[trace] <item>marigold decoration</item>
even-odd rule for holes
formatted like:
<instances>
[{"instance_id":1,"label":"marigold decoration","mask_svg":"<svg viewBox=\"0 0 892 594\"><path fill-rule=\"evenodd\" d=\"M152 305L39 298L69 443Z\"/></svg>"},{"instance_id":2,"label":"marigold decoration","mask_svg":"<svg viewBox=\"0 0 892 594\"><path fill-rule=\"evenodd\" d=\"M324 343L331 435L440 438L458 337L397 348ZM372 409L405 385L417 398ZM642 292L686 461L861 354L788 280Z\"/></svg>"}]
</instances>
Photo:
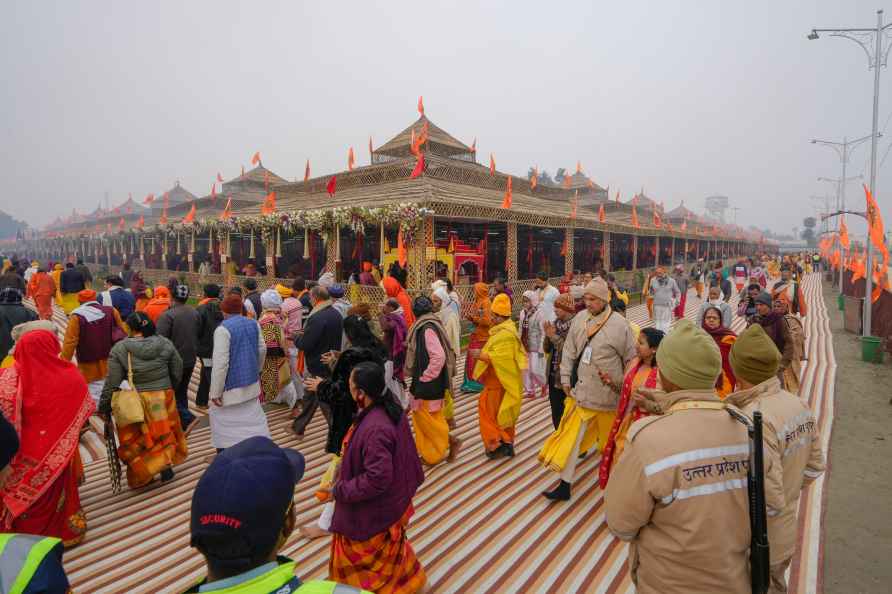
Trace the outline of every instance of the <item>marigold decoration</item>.
<instances>
[{"instance_id":1,"label":"marigold decoration","mask_svg":"<svg viewBox=\"0 0 892 594\"><path fill-rule=\"evenodd\" d=\"M416 136L414 126L411 131L410 142L410 151L412 154L417 156L418 148L416 140Z\"/></svg>"},{"instance_id":2,"label":"marigold decoration","mask_svg":"<svg viewBox=\"0 0 892 594\"><path fill-rule=\"evenodd\" d=\"M261 159L260 152L258 151L252 156L251 160L251 164L255 166L256 166L261 163Z\"/></svg>"},{"instance_id":3,"label":"marigold decoration","mask_svg":"<svg viewBox=\"0 0 892 594\"><path fill-rule=\"evenodd\" d=\"M636 206L633 204L632 208L631 217L631 222L633 227L636 228L640 228L640 226L638 218Z\"/></svg>"},{"instance_id":4,"label":"marigold decoration","mask_svg":"<svg viewBox=\"0 0 892 594\"><path fill-rule=\"evenodd\" d=\"M355 161L355 157L353 148L352 145L349 149L348 153L348 157L347 161L348 171L352 171L354 167Z\"/></svg>"},{"instance_id":5,"label":"marigold decoration","mask_svg":"<svg viewBox=\"0 0 892 594\"><path fill-rule=\"evenodd\" d=\"M304 182L307 182L310 178L310 162L308 158L306 162L305 169Z\"/></svg>"},{"instance_id":6,"label":"marigold decoration","mask_svg":"<svg viewBox=\"0 0 892 594\"><path fill-rule=\"evenodd\" d=\"M598 217L599 222L602 223L606 223L606 216L605 207L603 203L602 203L599 208Z\"/></svg>"},{"instance_id":7,"label":"marigold decoration","mask_svg":"<svg viewBox=\"0 0 892 594\"><path fill-rule=\"evenodd\" d=\"M425 162L424 153L419 151L417 157L416 164L410 175L410 179L416 178L422 175L425 167Z\"/></svg>"},{"instance_id":8,"label":"marigold decoration","mask_svg":"<svg viewBox=\"0 0 892 594\"><path fill-rule=\"evenodd\" d=\"M491 152L490 159L489 172L490 176L494 176L496 169L496 165L493 154Z\"/></svg>"},{"instance_id":9,"label":"marigold decoration","mask_svg":"<svg viewBox=\"0 0 892 594\"><path fill-rule=\"evenodd\" d=\"M506 209L510 209L512 205L513 198L512 185L512 177L508 176L506 185L506 189L504 197L501 208Z\"/></svg>"}]
</instances>

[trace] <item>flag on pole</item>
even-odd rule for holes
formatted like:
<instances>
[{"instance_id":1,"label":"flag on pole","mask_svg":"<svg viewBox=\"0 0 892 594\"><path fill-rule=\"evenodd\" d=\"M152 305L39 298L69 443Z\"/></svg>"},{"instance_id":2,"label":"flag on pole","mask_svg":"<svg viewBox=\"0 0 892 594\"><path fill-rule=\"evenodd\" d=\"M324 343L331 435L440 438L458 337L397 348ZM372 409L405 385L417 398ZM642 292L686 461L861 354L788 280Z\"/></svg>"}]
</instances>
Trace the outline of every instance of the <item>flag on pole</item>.
<instances>
[{"instance_id":1,"label":"flag on pole","mask_svg":"<svg viewBox=\"0 0 892 594\"><path fill-rule=\"evenodd\" d=\"M606 214L604 204L602 203L599 208L598 218L600 223L605 223L606 221Z\"/></svg>"},{"instance_id":2,"label":"flag on pole","mask_svg":"<svg viewBox=\"0 0 892 594\"><path fill-rule=\"evenodd\" d=\"M581 161L578 160L577 162L576 171L577 174L582 174Z\"/></svg>"},{"instance_id":3,"label":"flag on pole","mask_svg":"<svg viewBox=\"0 0 892 594\"><path fill-rule=\"evenodd\" d=\"M123 217L121 217L118 224L118 229L119 231L123 231L125 227L125 221Z\"/></svg>"},{"instance_id":4,"label":"flag on pole","mask_svg":"<svg viewBox=\"0 0 892 594\"><path fill-rule=\"evenodd\" d=\"M419 96L417 109L421 116L424 116L423 96Z\"/></svg>"},{"instance_id":5,"label":"flag on pole","mask_svg":"<svg viewBox=\"0 0 892 594\"><path fill-rule=\"evenodd\" d=\"M261 214L268 215L274 214L276 207L276 195L274 190L268 194L265 200L261 209Z\"/></svg>"},{"instance_id":6,"label":"flag on pole","mask_svg":"<svg viewBox=\"0 0 892 594\"><path fill-rule=\"evenodd\" d=\"M326 189L330 197L333 197L336 191L336 184L337 186L336 176L332 176L327 184Z\"/></svg>"},{"instance_id":7,"label":"flag on pole","mask_svg":"<svg viewBox=\"0 0 892 594\"><path fill-rule=\"evenodd\" d=\"M195 219L196 211L196 207L194 203L193 203L191 208L188 214L184 217L183 222L184 223L193 223Z\"/></svg>"},{"instance_id":8,"label":"flag on pole","mask_svg":"<svg viewBox=\"0 0 892 594\"><path fill-rule=\"evenodd\" d=\"M476 153L476 146L477 140L475 136L471 148L471 152L474 153Z\"/></svg>"},{"instance_id":9,"label":"flag on pole","mask_svg":"<svg viewBox=\"0 0 892 594\"><path fill-rule=\"evenodd\" d=\"M216 200L216 182L212 184L212 186L211 195L212 199Z\"/></svg>"},{"instance_id":10,"label":"flag on pole","mask_svg":"<svg viewBox=\"0 0 892 594\"><path fill-rule=\"evenodd\" d=\"M369 137L368 146L370 158L370 163L371 163L373 155L373 147L372 138L371 136Z\"/></svg>"},{"instance_id":11,"label":"flag on pole","mask_svg":"<svg viewBox=\"0 0 892 594\"><path fill-rule=\"evenodd\" d=\"M530 180L530 187L531 191L533 190L537 187L538 183L538 175L539 177L538 169L537 165L534 169L533 174Z\"/></svg>"},{"instance_id":12,"label":"flag on pole","mask_svg":"<svg viewBox=\"0 0 892 594\"><path fill-rule=\"evenodd\" d=\"M258 151L252 156L251 160L251 164L256 166L261 163L261 159L260 152Z\"/></svg>"},{"instance_id":13,"label":"flag on pole","mask_svg":"<svg viewBox=\"0 0 892 594\"><path fill-rule=\"evenodd\" d=\"M507 179L506 190L502 204L500 208L506 209L510 209L512 205L513 198L512 185L512 177L509 175Z\"/></svg>"},{"instance_id":14,"label":"flag on pole","mask_svg":"<svg viewBox=\"0 0 892 594\"><path fill-rule=\"evenodd\" d=\"M352 171L354 167L355 161L354 151L352 145L349 149L348 154L347 164L349 172L350 171Z\"/></svg>"},{"instance_id":15,"label":"flag on pole","mask_svg":"<svg viewBox=\"0 0 892 594\"><path fill-rule=\"evenodd\" d=\"M150 205L155 201L155 197L154 194L149 193L146 197L143 202L144 205Z\"/></svg>"},{"instance_id":16,"label":"flag on pole","mask_svg":"<svg viewBox=\"0 0 892 594\"><path fill-rule=\"evenodd\" d=\"M221 183L225 182L224 181L220 172L218 172L217 175L217 181Z\"/></svg>"},{"instance_id":17,"label":"flag on pole","mask_svg":"<svg viewBox=\"0 0 892 594\"><path fill-rule=\"evenodd\" d=\"M565 189L569 189L571 185L571 176L565 173L562 181L562 185Z\"/></svg>"},{"instance_id":18,"label":"flag on pole","mask_svg":"<svg viewBox=\"0 0 892 594\"><path fill-rule=\"evenodd\" d=\"M636 228L640 228L640 226L637 213L636 206L633 204L632 208L631 219L632 226Z\"/></svg>"},{"instance_id":19,"label":"flag on pole","mask_svg":"<svg viewBox=\"0 0 892 594\"><path fill-rule=\"evenodd\" d=\"M410 180L418 177L423 173L425 166L424 152L419 152L417 156L416 166L415 166L410 175Z\"/></svg>"},{"instance_id":20,"label":"flag on pole","mask_svg":"<svg viewBox=\"0 0 892 594\"><path fill-rule=\"evenodd\" d=\"M489 168L490 176L494 176L495 171L496 169L496 165L493 154L491 152L490 159L490 164Z\"/></svg>"},{"instance_id":21,"label":"flag on pole","mask_svg":"<svg viewBox=\"0 0 892 594\"><path fill-rule=\"evenodd\" d=\"M144 224L144 217L145 216L141 215L136 225L136 228L141 229L143 228Z\"/></svg>"},{"instance_id":22,"label":"flag on pole","mask_svg":"<svg viewBox=\"0 0 892 594\"><path fill-rule=\"evenodd\" d=\"M162 214L159 220L159 223L163 225L167 223L168 221L167 213L167 209L165 206L162 211Z\"/></svg>"},{"instance_id":23,"label":"flag on pole","mask_svg":"<svg viewBox=\"0 0 892 594\"><path fill-rule=\"evenodd\" d=\"M307 182L310 178L310 164L309 159L307 159L305 169L304 182Z\"/></svg>"},{"instance_id":24,"label":"flag on pole","mask_svg":"<svg viewBox=\"0 0 892 594\"><path fill-rule=\"evenodd\" d=\"M842 246L848 250L850 247L850 241L847 228L845 221L845 215L841 215L840 218L839 239Z\"/></svg>"},{"instance_id":25,"label":"flag on pole","mask_svg":"<svg viewBox=\"0 0 892 594\"><path fill-rule=\"evenodd\" d=\"M231 209L232 197L229 197L226 205L223 211L220 216L220 220L223 221L228 220L232 214Z\"/></svg>"}]
</instances>

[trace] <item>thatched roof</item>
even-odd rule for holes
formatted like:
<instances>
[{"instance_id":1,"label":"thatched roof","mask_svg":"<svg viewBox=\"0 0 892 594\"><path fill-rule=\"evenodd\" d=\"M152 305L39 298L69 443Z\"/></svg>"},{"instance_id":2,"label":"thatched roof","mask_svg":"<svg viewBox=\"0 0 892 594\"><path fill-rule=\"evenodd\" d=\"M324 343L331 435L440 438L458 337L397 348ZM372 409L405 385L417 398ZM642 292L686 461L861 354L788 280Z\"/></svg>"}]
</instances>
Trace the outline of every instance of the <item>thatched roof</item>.
<instances>
[{"instance_id":1,"label":"thatched roof","mask_svg":"<svg viewBox=\"0 0 892 594\"><path fill-rule=\"evenodd\" d=\"M691 211L684 206L684 201L682 201L680 205L674 209L666 213L665 218L671 221L675 221L676 220L681 221L685 219L693 219L697 215L692 211Z\"/></svg>"},{"instance_id":2,"label":"thatched roof","mask_svg":"<svg viewBox=\"0 0 892 594\"><path fill-rule=\"evenodd\" d=\"M174 186L167 191L169 206L174 206L183 203L192 201L196 199L195 195L180 185L178 180ZM165 192L160 192L155 195L155 200L150 207L154 210L161 210L164 206L164 196Z\"/></svg>"},{"instance_id":3,"label":"thatched roof","mask_svg":"<svg viewBox=\"0 0 892 594\"><path fill-rule=\"evenodd\" d=\"M411 142L413 129L416 137L420 134L426 122L428 126L428 142L425 148L427 153L473 161L473 153L471 148L440 128L423 115L412 124L384 144L373 151L372 156L372 163L384 162L395 157L405 157L411 155Z\"/></svg>"}]
</instances>

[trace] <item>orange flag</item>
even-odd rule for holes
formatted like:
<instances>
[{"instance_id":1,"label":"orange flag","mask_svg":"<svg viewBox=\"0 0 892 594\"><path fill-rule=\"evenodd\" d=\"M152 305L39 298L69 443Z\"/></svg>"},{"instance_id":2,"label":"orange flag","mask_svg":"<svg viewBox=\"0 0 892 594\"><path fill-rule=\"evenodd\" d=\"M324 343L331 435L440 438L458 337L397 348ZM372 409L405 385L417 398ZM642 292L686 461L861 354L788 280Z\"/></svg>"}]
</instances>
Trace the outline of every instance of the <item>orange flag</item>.
<instances>
[{"instance_id":1,"label":"orange flag","mask_svg":"<svg viewBox=\"0 0 892 594\"><path fill-rule=\"evenodd\" d=\"M123 217L121 217L118 224L118 229L122 231L124 230L125 226L125 221Z\"/></svg>"},{"instance_id":2,"label":"orange flag","mask_svg":"<svg viewBox=\"0 0 892 594\"><path fill-rule=\"evenodd\" d=\"M221 173L218 172L217 175L217 181L223 183L224 181L222 177Z\"/></svg>"},{"instance_id":3,"label":"orange flag","mask_svg":"<svg viewBox=\"0 0 892 594\"><path fill-rule=\"evenodd\" d=\"M577 174L581 174L582 173L581 162L579 161L577 161L576 172Z\"/></svg>"},{"instance_id":4,"label":"orange flag","mask_svg":"<svg viewBox=\"0 0 892 594\"><path fill-rule=\"evenodd\" d=\"M273 214L276 209L276 198L275 191L268 194L261 209L261 214L268 215Z\"/></svg>"},{"instance_id":5,"label":"orange flag","mask_svg":"<svg viewBox=\"0 0 892 594\"><path fill-rule=\"evenodd\" d=\"M147 205L151 205L154 202L155 198L154 194L150 194L144 199L143 204Z\"/></svg>"},{"instance_id":6,"label":"orange flag","mask_svg":"<svg viewBox=\"0 0 892 594\"><path fill-rule=\"evenodd\" d=\"M491 177L492 175L493 177L496 169L496 166L493 154L491 152L490 159L490 164L489 169Z\"/></svg>"},{"instance_id":7,"label":"orange flag","mask_svg":"<svg viewBox=\"0 0 892 594\"><path fill-rule=\"evenodd\" d=\"M840 215L840 220L839 239L842 246L849 250L850 247L850 241L844 215Z\"/></svg>"},{"instance_id":8,"label":"orange flag","mask_svg":"<svg viewBox=\"0 0 892 594\"><path fill-rule=\"evenodd\" d=\"M512 189L512 177L508 175L506 187L506 191L504 197L501 207L504 209L510 209L512 205L513 196Z\"/></svg>"},{"instance_id":9,"label":"orange flag","mask_svg":"<svg viewBox=\"0 0 892 594\"><path fill-rule=\"evenodd\" d=\"M449 243L447 250L448 253L454 253L455 251L455 236L452 234L450 234L450 238Z\"/></svg>"},{"instance_id":10,"label":"orange flag","mask_svg":"<svg viewBox=\"0 0 892 594\"><path fill-rule=\"evenodd\" d=\"M370 159L370 163L373 155L373 149L372 138L370 135L368 144Z\"/></svg>"},{"instance_id":11,"label":"orange flag","mask_svg":"<svg viewBox=\"0 0 892 594\"><path fill-rule=\"evenodd\" d=\"M251 161L252 165L257 165L261 163L261 158L260 153L258 150L252 157Z\"/></svg>"},{"instance_id":12,"label":"orange flag","mask_svg":"<svg viewBox=\"0 0 892 594\"><path fill-rule=\"evenodd\" d=\"M330 197L333 197L336 191L336 185L337 183L336 176L332 176L328 182L326 188L328 193Z\"/></svg>"},{"instance_id":13,"label":"orange flag","mask_svg":"<svg viewBox=\"0 0 892 594\"><path fill-rule=\"evenodd\" d=\"M211 196L215 201L216 197L216 183L213 183L212 186Z\"/></svg>"},{"instance_id":14,"label":"orange flag","mask_svg":"<svg viewBox=\"0 0 892 594\"><path fill-rule=\"evenodd\" d=\"M562 243L560 254L563 258L567 256L568 248L568 243L566 234Z\"/></svg>"},{"instance_id":15,"label":"orange flag","mask_svg":"<svg viewBox=\"0 0 892 594\"><path fill-rule=\"evenodd\" d=\"M685 217L681 226L681 231L686 231L687 229L687 217Z\"/></svg>"},{"instance_id":16,"label":"orange flag","mask_svg":"<svg viewBox=\"0 0 892 594\"><path fill-rule=\"evenodd\" d=\"M417 156L416 166L415 166L410 175L410 180L419 177L423 173L425 166L424 153L419 152Z\"/></svg>"},{"instance_id":17,"label":"orange flag","mask_svg":"<svg viewBox=\"0 0 892 594\"><path fill-rule=\"evenodd\" d=\"M631 220L631 222L632 226L636 228L640 228L636 207L634 204L632 207Z\"/></svg>"},{"instance_id":18,"label":"orange flag","mask_svg":"<svg viewBox=\"0 0 892 594\"><path fill-rule=\"evenodd\" d=\"M604 204L602 203L599 208L598 218L600 223L605 223L606 221L606 214Z\"/></svg>"},{"instance_id":19,"label":"orange flag","mask_svg":"<svg viewBox=\"0 0 892 594\"><path fill-rule=\"evenodd\" d=\"M184 217L183 222L184 223L193 223L195 219L196 211L196 207L194 203L193 203L191 208L188 214Z\"/></svg>"},{"instance_id":20,"label":"orange flag","mask_svg":"<svg viewBox=\"0 0 892 594\"><path fill-rule=\"evenodd\" d=\"M398 259L400 266L405 267L407 260L407 251L404 242L402 229L401 226L398 232L397 245Z\"/></svg>"},{"instance_id":21,"label":"orange flag","mask_svg":"<svg viewBox=\"0 0 892 594\"><path fill-rule=\"evenodd\" d=\"M530 189L533 190L537 187L538 183L538 178L539 174L538 171L538 167L535 167L534 170L533 174L530 180Z\"/></svg>"},{"instance_id":22,"label":"orange flag","mask_svg":"<svg viewBox=\"0 0 892 594\"><path fill-rule=\"evenodd\" d=\"M877 204L869 189L864 185L866 196L867 208L866 216L868 224L868 233L870 240L874 247L882 253L886 250L882 217Z\"/></svg>"},{"instance_id":23,"label":"orange flag","mask_svg":"<svg viewBox=\"0 0 892 594\"><path fill-rule=\"evenodd\" d=\"M163 225L167 223L168 221L167 213L167 209L165 206L162 211L162 214L159 220L159 223Z\"/></svg>"},{"instance_id":24,"label":"orange flag","mask_svg":"<svg viewBox=\"0 0 892 594\"><path fill-rule=\"evenodd\" d=\"M654 207L653 212L653 226L657 228L661 228L662 224L661 218L657 210Z\"/></svg>"},{"instance_id":25,"label":"orange flag","mask_svg":"<svg viewBox=\"0 0 892 594\"><path fill-rule=\"evenodd\" d=\"M307 182L310 178L310 163L308 159L307 158L305 169L304 182Z\"/></svg>"},{"instance_id":26,"label":"orange flag","mask_svg":"<svg viewBox=\"0 0 892 594\"><path fill-rule=\"evenodd\" d=\"M352 146L349 148L348 155L348 170L351 171L353 170L355 162L355 159L353 147Z\"/></svg>"},{"instance_id":27,"label":"orange flag","mask_svg":"<svg viewBox=\"0 0 892 594\"><path fill-rule=\"evenodd\" d=\"M145 216L141 215L136 225L136 228L141 229L143 228L144 224L144 217Z\"/></svg>"},{"instance_id":28,"label":"orange flag","mask_svg":"<svg viewBox=\"0 0 892 594\"><path fill-rule=\"evenodd\" d=\"M223 211L220 216L220 221L224 221L230 218L232 214L231 209L232 198L229 197L226 205Z\"/></svg>"},{"instance_id":29,"label":"orange flag","mask_svg":"<svg viewBox=\"0 0 892 594\"><path fill-rule=\"evenodd\" d=\"M570 188L571 182L571 176L567 174L565 174L563 180L562 179L562 184L564 188Z\"/></svg>"},{"instance_id":30,"label":"orange flag","mask_svg":"<svg viewBox=\"0 0 892 594\"><path fill-rule=\"evenodd\" d=\"M621 204L620 203L620 192L618 189L616 195L615 200L617 205Z\"/></svg>"},{"instance_id":31,"label":"orange flag","mask_svg":"<svg viewBox=\"0 0 892 594\"><path fill-rule=\"evenodd\" d=\"M424 113L423 96L419 96L417 110L423 117Z\"/></svg>"}]
</instances>

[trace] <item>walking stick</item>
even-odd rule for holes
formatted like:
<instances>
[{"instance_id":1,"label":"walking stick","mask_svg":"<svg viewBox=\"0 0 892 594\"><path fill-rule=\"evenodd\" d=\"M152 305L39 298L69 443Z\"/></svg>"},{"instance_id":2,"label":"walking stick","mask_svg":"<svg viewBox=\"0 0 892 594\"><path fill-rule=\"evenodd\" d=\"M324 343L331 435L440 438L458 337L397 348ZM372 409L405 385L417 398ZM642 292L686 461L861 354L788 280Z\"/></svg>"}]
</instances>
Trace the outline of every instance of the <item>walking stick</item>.
<instances>
[{"instance_id":1,"label":"walking stick","mask_svg":"<svg viewBox=\"0 0 892 594\"><path fill-rule=\"evenodd\" d=\"M120 493L122 489L121 485L122 471L118 455L116 438L113 424L110 420L106 420L104 424L104 438L107 449L107 461L109 469L109 474L113 493L116 494Z\"/></svg>"}]
</instances>

